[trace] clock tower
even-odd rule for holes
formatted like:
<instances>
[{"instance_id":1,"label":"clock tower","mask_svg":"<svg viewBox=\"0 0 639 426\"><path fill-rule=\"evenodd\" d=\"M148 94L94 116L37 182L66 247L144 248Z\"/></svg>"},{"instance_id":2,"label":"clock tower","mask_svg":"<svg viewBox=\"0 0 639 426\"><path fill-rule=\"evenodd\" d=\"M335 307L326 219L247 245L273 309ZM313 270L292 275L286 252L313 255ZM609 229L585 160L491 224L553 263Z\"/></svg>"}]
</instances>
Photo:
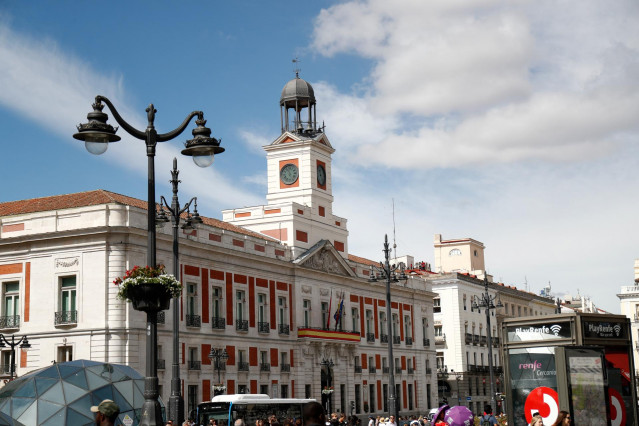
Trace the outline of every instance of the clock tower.
<instances>
[{"instance_id":1,"label":"clock tower","mask_svg":"<svg viewBox=\"0 0 639 426\"><path fill-rule=\"evenodd\" d=\"M296 77L288 82L283 88L280 100L281 118L281 135L264 148L267 154L267 205L223 211L224 221L273 237L292 247L295 257L300 255L321 240L328 240L343 257L347 258L347 236L346 219L333 215L332 177L331 172L331 156L334 151L322 127L317 127L316 104L313 87L296 73Z\"/></svg>"}]
</instances>

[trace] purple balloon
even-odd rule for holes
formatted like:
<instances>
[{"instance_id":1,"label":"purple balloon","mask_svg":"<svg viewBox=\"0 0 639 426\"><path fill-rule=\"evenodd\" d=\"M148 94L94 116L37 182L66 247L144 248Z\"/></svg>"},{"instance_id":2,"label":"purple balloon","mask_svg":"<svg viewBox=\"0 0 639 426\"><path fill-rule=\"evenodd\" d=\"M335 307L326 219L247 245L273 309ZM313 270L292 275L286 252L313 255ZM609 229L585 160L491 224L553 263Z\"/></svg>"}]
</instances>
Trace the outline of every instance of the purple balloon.
<instances>
[{"instance_id":1,"label":"purple balloon","mask_svg":"<svg viewBox=\"0 0 639 426\"><path fill-rule=\"evenodd\" d=\"M465 406L453 406L445 412L444 420L451 426L470 426L474 425L474 417L472 412Z\"/></svg>"}]
</instances>

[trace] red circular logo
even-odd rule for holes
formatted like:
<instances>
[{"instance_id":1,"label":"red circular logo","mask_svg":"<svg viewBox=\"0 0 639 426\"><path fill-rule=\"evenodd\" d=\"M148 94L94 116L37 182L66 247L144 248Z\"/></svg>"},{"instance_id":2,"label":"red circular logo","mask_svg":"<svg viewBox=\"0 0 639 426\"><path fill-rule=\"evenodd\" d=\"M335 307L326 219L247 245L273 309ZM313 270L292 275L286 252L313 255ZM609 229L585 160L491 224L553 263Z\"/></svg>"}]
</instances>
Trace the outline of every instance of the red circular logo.
<instances>
[{"instance_id":1,"label":"red circular logo","mask_svg":"<svg viewBox=\"0 0 639 426\"><path fill-rule=\"evenodd\" d=\"M612 426L619 426L626 425L626 412L625 405L622 398L621 394L615 389L609 388L608 391L609 402L611 414L611 422Z\"/></svg>"},{"instance_id":2,"label":"red circular logo","mask_svg":"<svg viewBox=\"0 0 639 426\"><path fill-rule=\"evenodd\" d=\"M533 412L538 412L543 419L545 424L550 424L555 421L559 413L559 404L557 391L544 386L533 389L527 397L524 408L526 420L529 423L532 419Z\"/></svg>"}]
</instances>

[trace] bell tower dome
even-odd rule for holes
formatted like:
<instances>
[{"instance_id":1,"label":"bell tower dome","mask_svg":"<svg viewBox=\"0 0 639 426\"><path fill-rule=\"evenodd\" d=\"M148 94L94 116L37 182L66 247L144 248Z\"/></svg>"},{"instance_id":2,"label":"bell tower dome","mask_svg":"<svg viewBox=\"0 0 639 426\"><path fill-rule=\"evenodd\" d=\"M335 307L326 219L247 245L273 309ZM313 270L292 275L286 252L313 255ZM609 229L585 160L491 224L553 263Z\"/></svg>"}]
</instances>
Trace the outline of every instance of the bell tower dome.
<instances>
[{"instance_id":1,"label":"bell tower dome","mask_svg":"<svg viewBox=\"0 0 639 426\"><path fill-rule=\"evenodd\" d=\"M324 132L324 127L317 127L316 102L313 86L299 77L299 70L296 70L295 78L287 82L282 90L280 99L281 133L271 144L264 146L267 159L267 206L253 207L223 211L223 220L275 238L291 246L296 256L303 253L321 240L328 240L342 256L348 257L347 231L347 219L333 215L332 209L333 201L332 191L331 156L335 151Z\"/></svg>"}]
</instances>

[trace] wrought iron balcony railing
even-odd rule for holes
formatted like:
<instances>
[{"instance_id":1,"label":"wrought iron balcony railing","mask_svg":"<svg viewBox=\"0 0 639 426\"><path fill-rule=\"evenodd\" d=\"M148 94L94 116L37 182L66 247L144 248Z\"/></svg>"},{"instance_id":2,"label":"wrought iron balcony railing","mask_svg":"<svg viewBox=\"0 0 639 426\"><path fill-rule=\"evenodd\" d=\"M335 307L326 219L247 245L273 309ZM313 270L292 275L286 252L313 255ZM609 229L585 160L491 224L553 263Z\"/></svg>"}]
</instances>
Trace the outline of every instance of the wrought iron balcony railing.
<instances>
[{"instance_id":1,"label":"wrought iron balcony railing","mask_svg":"<svg viewBox=\"0 0 639 426\"><path fill-rule=\"evenodd\" d=\"M396 344L400 344L401 340L400 336L394 335L393 338L393 343Z\"/></svg>"},{"instance_id":2,"label":"wrought iron balcony railing","mask_svg":"<svg viewBox=\"0 0 639 426\"><path fill-rule=\"evenodd\" d=\"M165 311L160 311L158 312L157 313L157 324L165 324Z\"/></svg>"},{"instance_id":3,"label":"wrought iron balcony railing","mask_svg":"<svg viewBox=\"0 0 639 426\"><path fill-rule=\"evenodd\" d=\"M247 372L249 371L249 364L246 362L238 362L238 371L242 371Z\"/></svg>"},{"instance_id":4,"label":"wrought iron balcony railing","mask_svg":"<svg viewBox=\"0 0 639 426\"><path fill-rule=\"evenodd\" d=\"M388 374L390 370L391 369L387 366L383 366L385 367L382 367L382 373L384 374Z\"/></svg>"},{"instance_id":5,"label":"wrought iron balcony railing","mask_svg":"<svg viewBox=\"0 0 639 426\"><path fill-rule=\"evenodd\" d=\"M432 374L432 368L426 368L426 374Z\"/></svg>"},{"instance_id":6,"label":"wrought iron balcony railing","mask_svg":"<svg viewBox=\"0 0 639 426\"><path fill-rule=\"evenodd\" d=\"M280 364L280 371L283 372L290 372L290 364Z\"/></svg>"},{"instance_id":7,"label":"wrought iron balcony railing","mask_svg":"<svg viewBox=\"0 0 639 426\"><path fill-rule=\"evenodd\" d=\"M77 311L63 311L55 312L55 325L66 325L77 324Z\"/></svg>"},{"instance_id":8,"label":"wrought iron balcony railing","mask_svg":"<svg viewBox=\"0 0 639 426\"><path fill-rule=\"evenodd\" d=\"M217 330L224 330L226 325L225 318L221 317L212 317L211 320L212 329Z\"/></svg>"},{"instance_id":9,"label":"wrought iron balcony railing","mask_svg":"<svg viewBox=\"0 0 639 426\"><path fill-rule=\"evenodd\" d=\"M373 366L369 366L368 370L370 374L371 373L376 373L376 367Z\"/></svg>"},{"instance_id":10,"label":"wrought iron balcony railing","mask_svg":"<svg viewBox=\"0 0 639 426\"><path fill-rule=\"evenodd\" d=\"M473 340L472 338L472 334L470 333L465 333L465 343L470 344L471 344Z\"/></svg>"},{"instance_id":11,"label":"wrought iron balcony railing","mask_svg":"<svg viewBox=\"0 0 639 426\"><path fill-rule=\"evenodd\" d=\"M473 345L478 345L479 341L479 336L477 335L473 335Z\"/></svg>"},{"instance_id":12,"label":"wrought iron balcony railing","mask_svg":"<svg viewBox=\"0 0 639 426\"><path fill-rule=\"evenodd\" d=\"M402 369L401 366L395 366L395 372L396 374L400 374L402 373Z\"/></svg>"},{"instance_id":13,"label":"wrought iron balcony railing","mask_svg":"<svg viewBox=\"0 0 639 426\"><path fill-rule=\"evenodd\" d=\"M485 336L480 336L480 345L485 346L487 342L487 337Z\"/></svg>"},{"instance_id":14,"label":"wrought iron balcony railing","mask_svg":"<svg viewBox=\"0 0 639 426\"><path fill-rule=\"evenodd\" d=\"M381 343L388 343L388 335L386 334L382 334L381 333L380 338Z\"/></svg>"},{"instance_id":15,"label":"wrought iron balcony railing","mask_svg":"<svg viewBox=\"0 0 639 426\"><path fill-rule=\"evenodd\" d=\"M268 322L259 322L257 323L258 327L258 332L261 333L270 333L270 323Z\"/></svg>"},{"instance_id":16,"label":"wrought iron balcony railing","mask_svg":"<svg viewBox=\"0 0 639 426\"><path fill-rule=\"evenodd\" d=\"M412 345L413 343L413 339L414 338L406 336L408 337L405 338L406 345Z\"/></svg>"},{"instance_id":17,"label":"wrought iron balcony railing","mask_svg":"<svg viewBox=\"0 0 639 426\"><path fill-rule=\"evenodd\" d=\"M188 370L201 370L201 361L188 360Z\"/></svg>"},{"instance_id":18,"label":"wrought iron balcony railing","mask_svg":"<svg viewBox=\"0 0 639 426\"><path fill-rule=\"evenodd\" d=\"M271 365L267 363L260 363L260 371L266 372L270 371L271 367Z\"/></svg>"},{"instance_id":19,"label":"wrought iron balcony railing","mask_svg":"<svg viewBox=\"0 0 639 426\"><path fill-rule=\"evenodd\" d=\"M165 359L158 359L157 362L157 368L160 370L164 370L166 365L166 363Z\"/></svg>"},{"instance_id":20,"label":"wrought iron balcony railing","mask_svg":"<svg viewBox=\"0 0 639 426\"><path fill-rule=\"evenodd\" d=\"M373 333L367 333L366 336L367 342L375 342L375 334Z\"/></svg>"},{"instance_id":21,"label":"wrought iron balcony railing","mask_svg":"<svg viewBox=\"0 0 639 426\"><path fill-rule=\"evenodd\" d=\"M360 365L355 365L354 368L354 372L357 373L362 373L362 366Z\"/></svg>"},{"instance_id":22,"label":"wrought iron balcony railing","mask_svg":"<svg viewBox=\"0 0 639 426\"><path fill-rule=\"evenodd\" d=\"M491 336L491 340L494 347L499 347L500 340L499 337L495 337Z\"/></svg>"},{"instance_id":23,"label":"wrought iron balcony railing","mask_svg":"<svg viewBox=\"0 0 639 426\"><path fill-rule=\"evenodd\" d=\"M426 338L424 338L423 341L423 346L425 347L429 347L430 345L430 339Z\"/></svg>"},{"instance_id":24,"label":"wrought iron balcony railing","mask_svg":"<svg viewBox=\"0 0 639 426\"><path fill-rule=\"evenodd\" d=\"M19 328L20 324L20 317L19 315L16 315L12 316L0 316L0 329L15 328Z\"/></svg>"},{"instance_id":25,"label":"wrought iron balcony railing","mask_svg":"<svg viewBox=\"0 0 639 426\"><path fill-rule=\"evenodd\" d=\"M278 327L278 333L282 335L289 335L290 333L290 326L287 324L279 324Z\"/></svg>"},{"instance_id":26,"label":"wrought iron balcony railing","mask_svg":"<svg viewBox=\"0 0 639 426\"><path fill-rule=\"evenodd\" d=\"M201 317L198 315L186 315L186 326L189 327L201 327Z\"/></svg>"},{"instance_id":27,"label":"wrought iron balcony railing","mask_svg":"<svg viewBox=\"0 0 639 426\"><path fill-rule=\"evenodd\" d=\"M248 320L236 320L236 330L239 331L248 331Z\"/></svg>"},{"instance_id":28,"label":"wrought iron balcony railing","mask_svg":"<svg viewBox=\"0 0 639 426\"><path fill-rule=\"evenodd\" d=\"M412 367L408 367L407 369L407 373L410 374L414 374L414 369Z\"/></svg>"}]
</instances>

